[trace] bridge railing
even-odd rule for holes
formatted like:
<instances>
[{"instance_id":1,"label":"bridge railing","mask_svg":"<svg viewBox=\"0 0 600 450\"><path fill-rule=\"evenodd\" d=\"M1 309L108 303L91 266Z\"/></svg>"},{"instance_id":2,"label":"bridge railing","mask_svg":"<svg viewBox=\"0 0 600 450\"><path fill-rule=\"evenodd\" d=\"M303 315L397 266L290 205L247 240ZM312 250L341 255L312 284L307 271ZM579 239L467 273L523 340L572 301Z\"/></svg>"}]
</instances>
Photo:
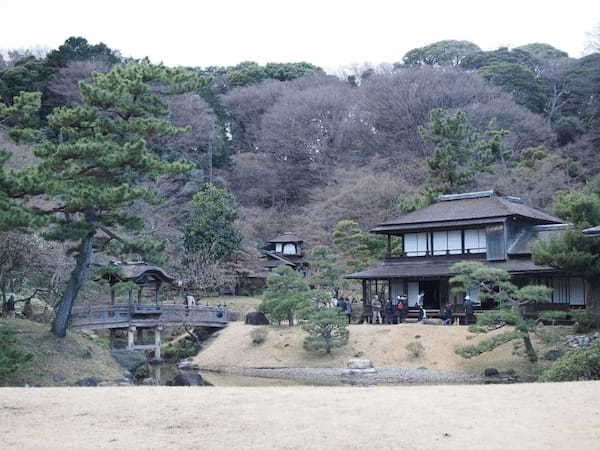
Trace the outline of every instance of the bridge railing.
<instances>
[{"instance_id":1,"label":"bridge railing","mask_svg":"<svg viewBox=\"0 0 600 450\"><path fill-rule=\"evenodd\" d=\"M162 304L159 309L155 309L152 315L136 313L135 309L126 304L117 304L113 305L98 305L73 308L70 319L70 328L114 328L125 327L129 325L166 326L188 325L207 326L225 326L228 321L228 310L215 307L201 305L188 307L176 304Z\"/></svg>"}]
</instances>

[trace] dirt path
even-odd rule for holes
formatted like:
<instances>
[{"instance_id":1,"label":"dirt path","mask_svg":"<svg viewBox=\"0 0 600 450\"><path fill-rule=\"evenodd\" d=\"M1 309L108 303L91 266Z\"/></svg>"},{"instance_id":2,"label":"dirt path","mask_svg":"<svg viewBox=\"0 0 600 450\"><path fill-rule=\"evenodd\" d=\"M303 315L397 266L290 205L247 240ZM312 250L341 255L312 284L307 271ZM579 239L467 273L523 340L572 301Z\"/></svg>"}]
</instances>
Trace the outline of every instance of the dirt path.
<instances>
[{"instance_id":1,"label":"dirt path","mask_svg":"<svg viewBox=\"0 0 600 450\"><path fill-rule=\"evenodd\" d=\"M138 448L142 449L183 448L371 448L440 449L456 448L489 449L600 449L600 382L581 382L577 383L500 385L382 387L370 388L295 387L283 388L170 388L166 387L98 388L7 388L0 391L0 448L63 449Z\"/></svg>"}]
</instances>

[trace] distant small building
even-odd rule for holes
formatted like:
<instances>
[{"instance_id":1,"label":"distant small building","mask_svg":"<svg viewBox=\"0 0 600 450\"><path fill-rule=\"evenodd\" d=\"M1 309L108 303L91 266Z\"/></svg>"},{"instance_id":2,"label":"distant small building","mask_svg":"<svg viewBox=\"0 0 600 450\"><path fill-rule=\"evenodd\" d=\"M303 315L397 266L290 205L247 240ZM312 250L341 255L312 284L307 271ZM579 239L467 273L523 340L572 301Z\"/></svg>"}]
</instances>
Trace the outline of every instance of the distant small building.
<instances>
[{"instance_id":1,"label":"distant small building","mask_svg":"<svg viewBox=\"0 0 600 450\"><path fill-rule=\"evenodd\" d=\"M307 275L309 265L305 258L303 246L303 240L295 234L290 232L286 232L271 239L263 249L263 257L265 261L263 265L266 271L271 271L278 266L286 265L302 273L303 277Z\"/></svg>"}]
</instances>

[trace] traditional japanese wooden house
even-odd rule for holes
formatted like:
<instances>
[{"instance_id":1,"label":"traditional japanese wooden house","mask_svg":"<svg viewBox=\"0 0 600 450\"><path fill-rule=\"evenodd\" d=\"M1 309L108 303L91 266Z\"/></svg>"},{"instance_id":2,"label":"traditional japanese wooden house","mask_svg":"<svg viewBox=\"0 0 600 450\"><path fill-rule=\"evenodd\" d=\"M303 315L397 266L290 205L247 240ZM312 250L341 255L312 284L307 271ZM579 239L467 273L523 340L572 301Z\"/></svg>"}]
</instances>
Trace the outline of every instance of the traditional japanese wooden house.
<instances>
[{"instance_id":1,"label":"traditional japanese wooden house","mask_svg":"<svg viewBox=\"0 0 600 450\"><path fill-rule=\"evenodd\" d=\"M263 249L264 267L269 272L278 266L286 265L300 272L303 276L307 275L309 265L305 258L303 247L303 240L295 234L290 232L286 232L271 239Z\"/></svg>"},{"instance_id":2,"label":"traditional japanese wooden house","mask_svg":"<svg viewBox=\"0 0 600 450\"><path fill-rule=\"evenodd\" d=\"M543 211L528 206L519 198L501 196L492 191L444 195L428 207L408 213L373 228L371 232L386 235L388 240L387 257L380 265L345 276L349 279L362 280L364 300L382 295L393 303L398 296L407 294L409 306L415 306L418 294L423 292L425 309L438 310L446 303L461 305L465 296L450 293L449 279L454 275L450 266L461 261L479 261L490 266L507 270L517 286L531 283L548 285L553 288L552 302L575 308L583 308L586 304L586 281L575 274L561 272L552 267L533 264L531 253L531 244L538 239L547 240L567 229L570 225ZM392 254L392 240L402 238L400 254ZM469 292L470 297L477 302L478 291ZM483 308L494 306L483 304Z\"/></svg>"}]
</instances>

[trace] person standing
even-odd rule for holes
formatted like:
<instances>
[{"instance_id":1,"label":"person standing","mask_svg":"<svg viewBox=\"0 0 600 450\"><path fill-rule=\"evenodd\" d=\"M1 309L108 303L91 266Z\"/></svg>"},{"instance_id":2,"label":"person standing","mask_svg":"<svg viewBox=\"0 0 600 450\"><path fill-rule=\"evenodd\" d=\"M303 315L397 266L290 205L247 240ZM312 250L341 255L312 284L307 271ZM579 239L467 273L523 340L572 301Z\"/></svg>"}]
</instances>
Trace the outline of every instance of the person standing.
<instances>
[{"instance_id":1,"label":"person standing","mask_svg":"<svg viewBox=\"0 0 600 450\"><path fill-rule=\"evenodd\" d=\"M16 317L16 309L14 295L10 295L6 303L6 307L7 317L9 319L15 319Z\"/></svg>"},{"instance_id":2,"label":"person standing","mask_svg":"<svg viewBox=\"0 0 600 450\"><path fill-rule=\"evenodd\" d=\"M475 322L474 312L474 308L473 304L469 295L468 294L465 298L463 306L464 311L465 315L465 325L468 325Z\"/></svg>"},{"instance_id":3,"label":"person standing","mask_svg":"<svg viewBox=\"0 0 600 450\"><path fill-rule=\"evenodd\" d=\"M345 303L345 313L348 319L348 324L352 323L351 322L352 316L352 301L349 299L351 298L346 298Z\"/></svg>"},{"instance_id":4,"label":"person standing","mask_svg":"<svg viewBox=\"0 0 600 450\"><path fill-rule=\"evenodd\" d=\"M372 313L372 324L375 324L377 319L379 322L379 324L382 324L382 319L381 312L382 304L380 300L376 297L374 297L371 303Z\"/></svg>"},{"instance_id":5,"label":"person standing","mask_svg":"<svg viewBox=\"0 0 600 450\"><path fill-rule=\"evenodd\" d=\"M408 298L404 295L398 297L398 302L396 306L397 310L398 318L398 322L399 324L403 322L406 316L407 312L406 299Z\"/></svg>"}]
</instances>

